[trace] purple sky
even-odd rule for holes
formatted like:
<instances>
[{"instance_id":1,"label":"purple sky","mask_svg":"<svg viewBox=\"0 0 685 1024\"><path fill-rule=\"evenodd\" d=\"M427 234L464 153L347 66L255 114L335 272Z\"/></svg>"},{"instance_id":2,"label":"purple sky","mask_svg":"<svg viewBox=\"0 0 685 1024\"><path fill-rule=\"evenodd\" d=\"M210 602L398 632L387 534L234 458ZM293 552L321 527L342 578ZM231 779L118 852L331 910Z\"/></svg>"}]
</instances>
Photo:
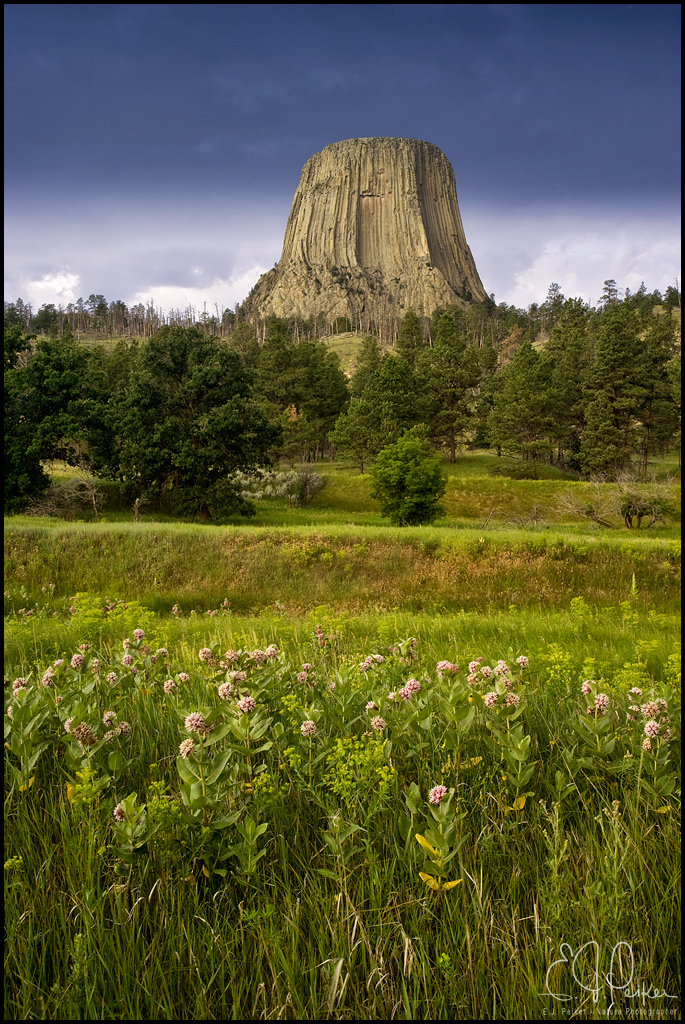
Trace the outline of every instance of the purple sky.
<instances>
[{"instance_id":1,"label":"purple sky","mask_svg":"<svg viewBox=\"0 0 685 1024\"><path fill-rule=\"evenodd\" d=\"M6 127L6 300L65 303L94 292L130 303L152 298L163 307L232 307L280 256L285 224L302 165L313 153L342 138L401 135L439 145L454 167L463 222L483 283L496 299L521 306L543 299L552 280L566 293L596 302L607 277L635 291L641 282L663 290L680 278L679 5L363 5L5 4Z\"/></svg>"}]
</instances>

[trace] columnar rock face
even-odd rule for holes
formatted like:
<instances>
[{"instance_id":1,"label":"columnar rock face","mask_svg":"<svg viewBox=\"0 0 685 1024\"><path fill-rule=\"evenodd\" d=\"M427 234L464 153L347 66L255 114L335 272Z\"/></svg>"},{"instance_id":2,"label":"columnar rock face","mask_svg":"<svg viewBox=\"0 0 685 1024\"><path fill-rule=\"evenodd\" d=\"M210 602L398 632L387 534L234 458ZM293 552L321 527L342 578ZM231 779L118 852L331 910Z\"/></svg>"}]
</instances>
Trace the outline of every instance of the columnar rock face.
<instances>
[{"instance_id":1,"label":"columnar rock face","mask_svg":"<svg viewBox=\"0 0 685 1024\"><path fill-rule=\"evenodd\" d=\"M454 171L439 148L424 141L399 138L360 138L334 143L310 158L303 168L287 224L281 261L258 281L242 307L247 316L309 317L324 314L329 321L344 315L363 330L402 316L409 306L428 315L438 306L484 301L487 297L466 241L458 207Z\"/></svg>"}]
</instances>

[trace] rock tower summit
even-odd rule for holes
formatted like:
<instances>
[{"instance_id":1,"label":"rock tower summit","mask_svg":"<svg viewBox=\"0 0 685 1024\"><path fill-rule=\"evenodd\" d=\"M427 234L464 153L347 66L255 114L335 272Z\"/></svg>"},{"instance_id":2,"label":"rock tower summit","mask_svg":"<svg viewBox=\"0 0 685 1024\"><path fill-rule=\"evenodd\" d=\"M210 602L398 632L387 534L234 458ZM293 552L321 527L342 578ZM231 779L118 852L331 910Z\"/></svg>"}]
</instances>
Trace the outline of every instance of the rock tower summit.
<instances>
[{"instance_id":1,"label":"rock tower summit","mask_svg":"<svg viewBox=\"0 0 685 1024\"><path fill-rule=\"evenodd\" d=\"M378 329L402 316L410 305L428 315L438 306L484 301L487 297L465 237L457 201L455 176L449 161L438 147L423 141L400 138L359 138L333 143L309 159L303 168L287 224L282 254L279 264L260 278L242 307L249 317L307 317L323 314L329 321L346 315L359 330Z\"/></svg>"}]
</instances>

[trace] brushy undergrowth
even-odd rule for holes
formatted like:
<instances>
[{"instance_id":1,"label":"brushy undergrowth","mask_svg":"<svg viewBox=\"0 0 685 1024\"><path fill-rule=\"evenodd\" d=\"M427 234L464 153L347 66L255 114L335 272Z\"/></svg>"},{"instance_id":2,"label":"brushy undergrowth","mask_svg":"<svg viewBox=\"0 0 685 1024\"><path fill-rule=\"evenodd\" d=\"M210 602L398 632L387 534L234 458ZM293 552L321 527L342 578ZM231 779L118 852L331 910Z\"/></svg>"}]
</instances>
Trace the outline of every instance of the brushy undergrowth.
<instances>
[{"instance_id":1,"label":"brushy undergrowth","mask_svg":"<svg viewBox=\"0 0 685 1024\"><path fill-rule=\"evenodd\" d=\"M635 644L635 658L604 676L589 644L581 670L562 644L489 653L448 644L439 654L412 636L375 643L353 662L344 657L337 631L318 621L294 657L280 646L233 648L210 640L179 657L166 642L164 619L129 628L142 609L110 604L127 636L102 651L84 641L5 685L6 1019L522 1019L674 1016L679 1007L679 947L680 667L677 647L658 655ZM591 630L592 610L579 598L568 615ZM636 628L629 600L622 609L624 629Z\"/></svg>"},{"instance_id":2,"label":"brushy undergrowth","mask_svg":"<svg viewBox=\"0 0 685 1024\"><path fill-rule=\"evenodd\" d=\"M185 611L214 606L227 596L235 613L253 613L278 606L290 614L306 614L324 603L347 612L501 610L513 605L552 608L566 605L581 593L590 603L618 602L636 579L641 601L658 610L672 608L679 596L680 541L610 532L602 537L557 531L514 530L497 532L427 528L304 527L300 528L201 527L184 524L74 524L38 525L7 520L5 534L5 587L21 587L35 597L46 582L55 582L57 596L68 597L82 591L141 601L162 612L179 603Z\"/></svg>"}]
</instances>

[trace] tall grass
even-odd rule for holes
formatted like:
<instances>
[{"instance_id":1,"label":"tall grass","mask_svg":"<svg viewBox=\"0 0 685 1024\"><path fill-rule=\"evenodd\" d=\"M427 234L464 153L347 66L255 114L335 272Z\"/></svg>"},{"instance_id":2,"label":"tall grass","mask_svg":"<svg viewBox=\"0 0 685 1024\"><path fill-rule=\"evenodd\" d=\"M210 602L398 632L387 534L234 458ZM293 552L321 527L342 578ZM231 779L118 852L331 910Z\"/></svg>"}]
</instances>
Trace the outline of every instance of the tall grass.
<instances>
[{"instance_id":1,"label":"tall grass","mask_svg":"<svg viewBox=\"0 0 685 1024\"><path fill-rule=\"evenodd\" d=\"M323 604L351 612L403 610L443 612L474 609L483 612L519 607L559 607L580 594L593 603L619 602L636 582L640 601L665 610L678 600L680 543L657 537L593 536L556 532L513 530L499 533L469 530L446 532L433 528L398 529L333 526L314 528L201 527L177 524L15 524L10 519L5 532L5 583L33 595L43 586L54 582L57 595L68 596L83 591L144 601L161 610L179 602L187 612L194 607L204 610L227 598L237 612L252 613L279 606L291 614L305 614Z\"/></svg>"},{"instance_id":2,"label":"tall grass","mask_svg":"<svg viewBox=\"0 0 685 1024\"><path fill-rule=\"evenodd\" d=\"M562 525L516 529L488 515L495 499L523 516L567 482L491 480L483 476L494 456L477 455L450 470L451 517L431 528L389 530L369 505L368 478L334 464L319 507L297 511L263 503L256 521L218 527L168 522L81 524L15 519L5 521L5 732L5 1020L570 1019L679 1017L679 671L677 654L680 550L673 528L628 533ZM521 654L531 658L508 689L496 674L470 689L465 680L469 659L515 664ZM248 675L227 698L217 692L228 672L207 661L232 647ZM184 727L189 713L206 715L216 730L202 737ZM259 669L248 654L275 642L283 651ZM390 697L410 676L421 684L410 698ZM660 727L651 751L643 746L652 712ZM428 800L436 784L454 792L437 807ZM51 686L40 682L48 664L62 657ZM247 688L258 704L253 713L237 707ZM461 673L436 675L443 659L461 665ZM610 710L588 714L587 705L606 696ZM124 637L140 672L126 668ZM629 703L667 701L636 713ZM184 782L189 764L203 784ZM97 740L78 739L84 722ZM179 757L183 738L197 749ZM498 686L495 711L484 700ZM510 691L521 703L504 706Z\"/></svg>"},{"instance_id":3,"label":"tall grass","mask_svg":"<svg viewBox=\"0 0 685 1024\"><path fill-rule=\"evenodd\" d=\"M55 683L67 704L77 698L95 709L82 712L97 730L105 700L134 725L122 766L103 770L108 747L82 748L61 731L36 763L33 782L22 789L6 780L6 1019L532 1019L575 1017L672 1015L679 1005L678 789L664 803L645 796L635 772L618 770L630 729L622 712L611 712L621 749L593 757L591 747L580 751L573 723L583 714L576 676L560 650L545 670L531 659L534 679L523 689L522 729L531 737L535 768L524 803L512 807L501 743L486 727L488 712L481 708L457 753L446 745L440 701L462 699L435 675L430 647L409 667L376 666L372 679L332 664L329 646L312 655L314 686L296 680L297 664L282 662L262 682L254 669L247 685L273 717L273 746L249 761L249 786L244 749L233 741L227 805L267 828L257 842L264 855L247 871L237 826L224 834L231 848L224 876L214 870L209 828L180 801L176 756L185 711L205 705L215 683L190 661L178 663L191 674L179 714L173 696L165 699L150 665L135 687L87 697L76 669ZM448 877L460 884L438 895L421 878L426 862L415 836L437 826L426 796L438 781L453 789L454 851ZM117 837L112 809L132 792L155 831L129 856ZM411 674L424 680L416 712L380 702L389 681ZM373 694L392 726L392 748L364 735L369 717L363 706ZM601 684L618 708L630 679ZM319 725L314 741L303 738L298 722L314 714ZM678 696L668 693L671 728L678 729ZM104 784L99 788L79 770L86 764ZM570 994L563 1014L553 994ZM643 666L633 680L650 684ZM254 759L264 762L264 772L254 775ZM580 752L587 762L570 769Z\"/></svg>"},{"instance_id":4,"label":"tall grass","mask_svg":"<svg viewBox=\"0 0 685 1024\"><path fill-rule=\"evenodd\" d=\"M5 672L24 676L38 664L75 651L81 642L93 644L110 655L118 644L122 633L129 635L136 626L144 626L154 643L166 646L178 660L191 659L204 642L215 641L227 647L259 647L274 643L286 646L294 660L309 661L315 648L314 629L318 624L333 641L339 659L359 660L368 650L388 645L396 636L417 635L430 658L449 657L461 663L466 655L476 650L487 658L508 657L534 651L543 658L557 645L564 649L578 675L587 659L594 659L596 673L610 677L626 663L642 660L659 679L681 623L678 614L639 612L628 602L612 607L592 608L581 601L580 608L545 612L529 609L483 615L476 612L455 614L369 612L363 615L347 614L322 604L307 616L293 617L275 611L258 617L225 615L157 615L135 600L117 615L103 616L100 601L85 599L73 615L40 618L8 617L5 623Z\"/></svg>"}]
</instances>

